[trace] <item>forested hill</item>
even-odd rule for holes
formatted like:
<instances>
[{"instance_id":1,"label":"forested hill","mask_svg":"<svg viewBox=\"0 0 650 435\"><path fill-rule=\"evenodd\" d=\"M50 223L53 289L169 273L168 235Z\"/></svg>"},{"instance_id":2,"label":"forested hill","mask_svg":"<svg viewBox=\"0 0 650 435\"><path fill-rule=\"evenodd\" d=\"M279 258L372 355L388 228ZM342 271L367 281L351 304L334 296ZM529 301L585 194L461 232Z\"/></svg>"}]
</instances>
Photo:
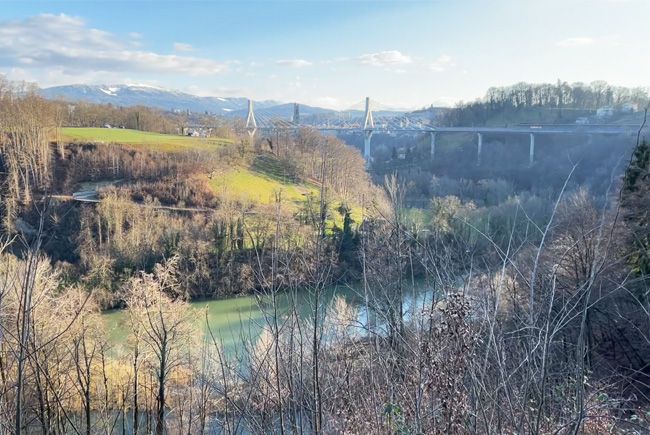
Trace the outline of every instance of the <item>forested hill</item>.
<instances>
[{"instance_id":1,"label":"forested hill","mask_svg":"<svg viewBox=\"0 0 650 435\"><path fill-rule=\"evenodd\" d=\"M522 82L511 86L490 88L484 97L472 102L458 104L454 109L447 111L440 120L440 125L451 126L473 126L490 125L499 126L520 123L574 123L578 120L589 123L606 122L640 122L640 116L637 112L649 103L648 89L640 88L629 88L610 85L605 82L599 81L588 84L580 83L569 83L558 80L558 83L531 84Z\"/></svg>"}]
</instances>

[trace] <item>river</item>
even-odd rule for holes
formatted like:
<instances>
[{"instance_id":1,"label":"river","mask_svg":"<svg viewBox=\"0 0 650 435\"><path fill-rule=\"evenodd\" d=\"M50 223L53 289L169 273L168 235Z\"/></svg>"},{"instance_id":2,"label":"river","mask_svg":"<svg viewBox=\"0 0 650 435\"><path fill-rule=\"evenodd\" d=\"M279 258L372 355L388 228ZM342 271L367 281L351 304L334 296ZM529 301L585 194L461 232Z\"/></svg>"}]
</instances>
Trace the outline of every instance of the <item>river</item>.
<instances>
[{"instance_id":1,"label":"river","mask_svg":"<svg viewBox=\"0 0 650 435\"><path fill-rule=\"evenodd\" d=\"M269 297L241 296L222 299L195 301L191 303L192 309L196 310L196 321L204 334L208 334L206 316L215 337L222 342L225 355L234 355L242 344L242 337L253 342L258 338L273 313ZM321 292L320 312L324 314L337 297L342 297L353 310L356 319L352 322L360 335L367 331L368 317L363 295L363 289L346 286L332 286ZM310 291L280 292L277 297L278 312L283 318L290 310L294 301L300 318L307 319L312 314L314 297ZM110 343L117 348L125 343L128 332L126 313L124 310L110 310L103 315L108 331ZM429 286L419 283L404 292L404 303L405 317L410 317L413 312L429 306L433 292ZM375 319L376 324L380 326L383 323L381 319ZM371 309L371 319L375 318Z\"/></svg>"}]
</instances>

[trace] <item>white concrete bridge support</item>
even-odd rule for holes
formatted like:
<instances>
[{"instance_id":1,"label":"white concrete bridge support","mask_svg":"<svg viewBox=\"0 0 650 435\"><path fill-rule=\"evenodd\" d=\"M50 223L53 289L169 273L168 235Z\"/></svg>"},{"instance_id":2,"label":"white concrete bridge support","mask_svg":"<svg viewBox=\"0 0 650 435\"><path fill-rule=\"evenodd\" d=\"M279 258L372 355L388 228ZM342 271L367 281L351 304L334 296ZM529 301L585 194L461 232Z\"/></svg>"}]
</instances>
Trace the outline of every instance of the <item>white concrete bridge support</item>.
<instances>
[{"instance_id":1,"label":"white concrete bridge support","mask_svg":"<svg viewBox=\"0 0 650 435\"><path fill-rule=\"evenodd\" d=\"M254 144L254 137L257 130L257 124L254 112L253 100L249 99L248 102L248 111L246 123L245 127L249 135L249 145L252 147Z\"/></svg>"},{"instance_id":2,"label":"white concrete bridge support","mask_svg":"<svg viewBox=\"0 0 650 435\"><path fill-rule=\"evenodd\" d=\"M535 144L535 137L533 133L530 133L530 137L529 154L529 165L533 167L534 162Z\"/></svg>"},{"instance_id":3,"label":"white concrete bridge support","mask_svg":"<svg viewBox=\"0 0 650 435\"><path fill-rule=\"evenodd\" d=\"M370 156L371 150L371 139L373 134L373 130L364 130L364 158L366 162L370 162L371 154Z\"/></svg>"},{"instance_id":4,"label":"white concrete bridge support","mask_svg":"<svg viewBox=\"0 0 650 435\"><path fill-rule=\"evenodd\" d=\"M431 159L432 161L435 160L435 155L436 137L436 133L434 132L430 132L430 149Z\"/></svg>"},{"instance_id":5,"label":"white concrete bridge support","mask_svg":"<svg viewBox=\"0 0 650 435\"><path fill-rule=\"evenodd\" d=\"M249 146L252 148L255 144L255 130L248 130L247 132L249 136Z\"/></svg>"},{"instance_id":6,"label":"white concrete bridge support","mask_svg":"<svg viewBox=\"0 0 650 435\"><path fill-rule=\"evenodd\" d=\"M370 105L370 98L366 96L365 103L365 112L363 129L364 135L364 158L368 164L371 159L370 152L371 154L371 138L373 134L375 127L372 111Z\"/></svg>"},{"instance_id":7,"label":"white concrete bridge support","mask_svg":"<svg viewBox=\"0 0 650 435\"><path fill-rule=\"evenodd\" d=\"M477 133L477 137L478 141L477 146L477 165L480 165L481 163L482 146L483 140L483 134L481 133Z\"/></svg>"}]
</instances>

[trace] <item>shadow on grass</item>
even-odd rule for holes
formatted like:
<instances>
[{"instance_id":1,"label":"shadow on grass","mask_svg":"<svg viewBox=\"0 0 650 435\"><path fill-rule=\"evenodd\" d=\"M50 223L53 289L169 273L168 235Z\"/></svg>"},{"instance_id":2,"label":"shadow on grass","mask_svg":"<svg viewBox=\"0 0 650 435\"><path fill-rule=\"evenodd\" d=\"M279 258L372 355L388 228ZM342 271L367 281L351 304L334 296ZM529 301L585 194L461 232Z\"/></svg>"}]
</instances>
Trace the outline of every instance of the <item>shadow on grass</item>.
<instances>
[{"instance_id":1,"label":"shadow on grass","mask_svg":"<svg viewBox=\"0 0 650 435\"><path fill-rule=\"evenodd\" d=\"M251 168L255 171L283 184L296 183L300 182L300 179L297 174L297 168L289 162L283 161L272 155L268 154L255 156Z\"/></svg>"}]
</instances>

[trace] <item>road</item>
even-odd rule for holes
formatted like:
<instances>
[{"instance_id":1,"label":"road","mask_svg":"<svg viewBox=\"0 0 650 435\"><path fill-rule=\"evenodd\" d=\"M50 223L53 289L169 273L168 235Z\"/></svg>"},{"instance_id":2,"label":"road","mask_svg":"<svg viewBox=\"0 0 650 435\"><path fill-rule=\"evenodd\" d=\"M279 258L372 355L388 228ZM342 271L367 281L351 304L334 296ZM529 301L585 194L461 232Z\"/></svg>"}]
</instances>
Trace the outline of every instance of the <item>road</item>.
<instances>
[{"instance_id":1,"label":"road","mask_svg":"<svg viewBox=\"0 0 650 435\"><path fill-rule=\"evenodd\" d=\"M81 184L84 189L73 193L72 195L51 195L52 198L64 201L74 201L84 203L100 203L101 199L98 193L99 188L113 185L121 180L115 181L102 181L85 183ZM172 206L156 204L148 204L137 202L133 203L139 206L156 209L183 212L208 213L216 210L212 208Z\"/></svg>"}]
</instances>

